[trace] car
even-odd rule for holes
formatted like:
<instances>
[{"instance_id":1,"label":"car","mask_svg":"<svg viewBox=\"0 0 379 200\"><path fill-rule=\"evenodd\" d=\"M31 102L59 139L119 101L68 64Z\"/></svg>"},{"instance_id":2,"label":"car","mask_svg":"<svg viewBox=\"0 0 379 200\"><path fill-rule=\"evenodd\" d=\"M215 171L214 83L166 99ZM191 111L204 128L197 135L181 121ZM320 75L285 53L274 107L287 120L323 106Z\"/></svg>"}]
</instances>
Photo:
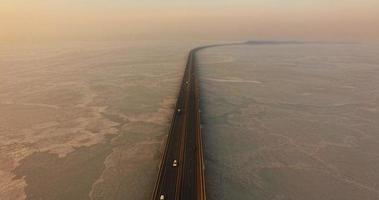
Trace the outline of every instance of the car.
<instances>
[{"instance_id":1,"label":"car","mask_svg":"<svg viewBox=\"0 0 379 200\"><path fill-rule=\"evenodd\" d=\"M177 167L178 165L178 164L177 160L174 160L173 163L173 167Z\"/></svg>"}]
</instances>

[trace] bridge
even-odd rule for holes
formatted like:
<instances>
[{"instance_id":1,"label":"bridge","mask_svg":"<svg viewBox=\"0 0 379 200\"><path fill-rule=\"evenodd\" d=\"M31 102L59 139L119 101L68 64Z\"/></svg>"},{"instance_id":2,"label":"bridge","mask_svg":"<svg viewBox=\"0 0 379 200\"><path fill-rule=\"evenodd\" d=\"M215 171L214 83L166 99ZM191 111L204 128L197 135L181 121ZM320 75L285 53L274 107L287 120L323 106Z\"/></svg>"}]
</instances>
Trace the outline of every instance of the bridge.
<instances>
[{"instance_id":1,"label":"bridge","mask_svg":"<svg viewBox=\"0 0 379 200\"><path fill-rule=\"evenodd\" d=\"M200 122L199 87L199 82L196 74L195 53L202 48L198 48L190 51L184 75L182 81L178 98L176 104L176 108L172 120L171 125L159 169L158 176L154 190L152 200L206 200L204 173L204 166L202 140Z\"/></svg>"},{"instance_id":2,"label":"bridge","mask_svg":"<svg viewBox=\"0 0 379 200\"><path fill-rule=\"evenodd\" d=\"M245 44L247 43L229 43L227 44L217 44L204 46L193 49L189 53L187 62L179 93L168 136L159 169L158 176L154 190L152 200L206 200L204 172L205 168L203 154L202 137L201 133L199 81L196 75L196 68L195 57L197 52L206 48Z\"/></svg>"}]
</instances>

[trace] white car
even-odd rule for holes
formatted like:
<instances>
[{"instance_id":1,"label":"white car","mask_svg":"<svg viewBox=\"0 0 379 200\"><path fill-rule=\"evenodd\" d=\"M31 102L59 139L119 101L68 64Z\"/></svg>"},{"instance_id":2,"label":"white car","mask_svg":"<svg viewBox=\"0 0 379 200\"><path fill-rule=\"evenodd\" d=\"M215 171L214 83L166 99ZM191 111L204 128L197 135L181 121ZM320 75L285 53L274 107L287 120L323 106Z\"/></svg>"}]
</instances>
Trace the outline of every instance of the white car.
<instances>
[{"instance_id":1,"label":"white car","mask_svg":"<svg viewBox=\"0 0 379 200\"><path fill-rule=\"evenodd\" d=\"M178 165L178 164L177 160L174 160L173 163L173 167L177 167Z\"/></svg>"}]
</instances>

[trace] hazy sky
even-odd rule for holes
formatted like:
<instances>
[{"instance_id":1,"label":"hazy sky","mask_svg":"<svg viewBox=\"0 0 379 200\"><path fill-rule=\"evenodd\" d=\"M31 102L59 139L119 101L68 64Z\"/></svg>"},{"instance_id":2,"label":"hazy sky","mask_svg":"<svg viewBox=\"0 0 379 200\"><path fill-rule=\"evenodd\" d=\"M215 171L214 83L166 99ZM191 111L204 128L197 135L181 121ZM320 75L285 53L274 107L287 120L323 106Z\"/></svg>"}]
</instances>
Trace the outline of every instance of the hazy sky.
<instances>
[{"instance_id":1,"label":"hazy sky","mask_svg":"<svg viewBox=\"0 0 379 200\"><path fill-rule=\"evenodd\" d=\"M151 39L177 39L222 40L274 39L324 40L329 41L379 41L379 0L273 0L229 0L164 0L158 1L154 0L0 0L0 42L14 41L13 42L49 40L128 40Z\"/></svg>"}]
</instances>

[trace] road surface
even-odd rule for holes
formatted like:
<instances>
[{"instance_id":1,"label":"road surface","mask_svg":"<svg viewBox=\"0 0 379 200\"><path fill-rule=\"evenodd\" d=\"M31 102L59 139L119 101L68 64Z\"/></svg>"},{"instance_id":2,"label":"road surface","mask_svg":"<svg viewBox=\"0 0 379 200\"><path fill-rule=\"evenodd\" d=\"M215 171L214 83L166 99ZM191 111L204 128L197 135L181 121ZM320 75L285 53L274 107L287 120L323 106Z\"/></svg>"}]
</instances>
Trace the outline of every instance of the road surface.
<instances>
[{"instance_id":1,"label":"road surface","mask_svg":"<svg viewBox=\"0 0 379 200\"><path fill-rule=\"evenodd\" d=\"M177 102L165 148L162 158L157 180L153 195L153 200L206 200L205 190L204 171L203 154L200 121L199 96L199 89L198 80L196 76L195 55L199 48L190 51Z\"/></svg>"}]
</instances>

